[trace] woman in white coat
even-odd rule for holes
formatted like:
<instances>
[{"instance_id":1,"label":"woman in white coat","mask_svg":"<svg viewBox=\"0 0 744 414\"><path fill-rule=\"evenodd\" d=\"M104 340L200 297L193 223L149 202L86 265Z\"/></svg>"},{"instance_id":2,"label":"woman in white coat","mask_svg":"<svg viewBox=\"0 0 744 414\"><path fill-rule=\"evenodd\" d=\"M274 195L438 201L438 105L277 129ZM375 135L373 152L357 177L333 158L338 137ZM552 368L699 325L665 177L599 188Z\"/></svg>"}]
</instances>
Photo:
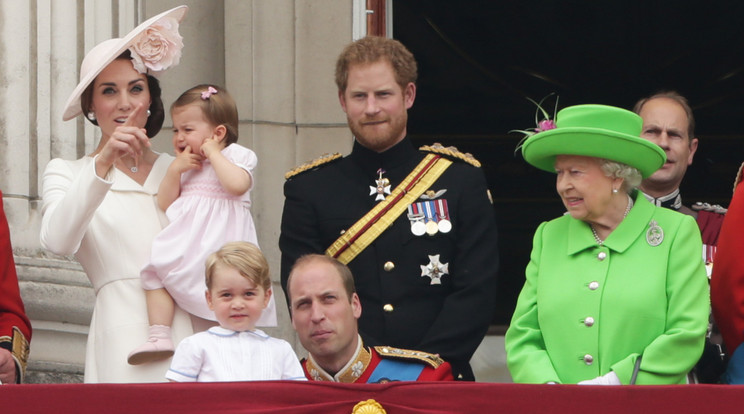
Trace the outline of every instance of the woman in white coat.
<instances>
[{"instance_id":1,"label":"woman in white coat","mask_svg":"<svg viewBox=\"0 0 744 414\"><path fill-rule=\"evenodd\" d=\"M45 248L59 255L74 254L89 278L97 295L86 348L85 382L164 382L169 360L135 367L127 363L127 352L147 339L148 325L144 291L141 287L139 273L149 257L152 239L168 221L156 205L155 195L172 157L152 151L148 140L162 128L164 112L158 81L151 75L178 64L183 44L177 29L187 10L187 6L179 6L149 19L124 37L105 41L93 48L82 61L79 83L68 100L63 117L66 121L82 114L101 129L101 139L94 152L74 161L55 159L49 162L43 176L43 196L41 242ZM187 314L178 309L173 327L176 342L194 331Z\"/></svg>"}]
</instances>

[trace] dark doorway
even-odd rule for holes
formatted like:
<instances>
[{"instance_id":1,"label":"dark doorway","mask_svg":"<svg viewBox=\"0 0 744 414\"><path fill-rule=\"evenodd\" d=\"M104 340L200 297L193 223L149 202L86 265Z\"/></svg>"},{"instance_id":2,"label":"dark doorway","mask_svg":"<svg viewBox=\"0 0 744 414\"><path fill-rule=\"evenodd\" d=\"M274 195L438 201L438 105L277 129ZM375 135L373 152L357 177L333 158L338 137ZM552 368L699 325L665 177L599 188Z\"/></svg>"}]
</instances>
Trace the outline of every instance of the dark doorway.
<instances>
[{"instance_id":1,"label":"dark doorway","mask_svg":"<svg viewBox=\"0 0 744 414\"><path fill-rule=\"evenodd\" d=\"M529 257L533 232L540 222L559 216L564 211L554 189L554 177L528 166L514 150L522 136L508 131L534 127L535 106L526 99L539 100L552 92L559 96L558 109L574 104L602 103L631 109L637 99L661 90L676 90L688 98L694 108L700 145L693 164L688 170L682 189L684 204L700 201L728 205L734 178L744 155L740 141L744 103L739 97L744 89L744 2L733 0L707 2L623 0L619 1L491 0L393 0L393 34L416 55L420 72L416 104L409 113L409 132L417 143L441 142L474 154L483 164L493 198L499 226L501 263L498 312L494 324L508 325Z\"/></svg>"}]
</instances>

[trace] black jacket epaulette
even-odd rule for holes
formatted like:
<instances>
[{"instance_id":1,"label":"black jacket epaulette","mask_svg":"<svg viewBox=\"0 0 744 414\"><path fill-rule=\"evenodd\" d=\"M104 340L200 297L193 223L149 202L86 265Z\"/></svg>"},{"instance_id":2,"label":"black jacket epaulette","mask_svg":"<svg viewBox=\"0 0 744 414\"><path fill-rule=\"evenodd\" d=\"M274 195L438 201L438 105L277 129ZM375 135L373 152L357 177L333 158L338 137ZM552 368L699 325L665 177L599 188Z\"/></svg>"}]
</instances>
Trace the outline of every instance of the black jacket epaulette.
<instances>
[{"instance_id":1,"label":"black jacket epaulette","mask_svg":"<svg viewBox=\"0 0 744 414\"><path fill-rule=\"evenodd\" d=\"M445 147L440 143L435 143L430 146L423 146L418 149L422 151L444 155L451 159L460 160L464 161L476 167L481 167L481 163L476 159L469 153L463 153L453 146Z\"/></svg>"},{"instance_id":2,"label":"black jacket epaulette","mask_svg":"<svg viewBox=\"0 0 744 414\"><path fill-rule=\"evenodd\" d=\"M445 361L437 355L421 351L411 350L386 346L375 346L374 348L382 358L392 358L409 360L413 360L425 363L435 369L442 365Z\"/></svg>"},{"instance_id":3,"label":"black jacket epaulette","mask_svg":"<svg viewBox=\"0 0 744 414\"><path fill-rule=\"evenodd\" d=\"M289 179L297 175L306 171L312 170L321 166L326 165L334 161L341 159L342 155L339 153L335 153L331 154L324 154L317 158L313 160L298 166L289 171L285 175L285 179Z\"/></svg>"}]
</instances>

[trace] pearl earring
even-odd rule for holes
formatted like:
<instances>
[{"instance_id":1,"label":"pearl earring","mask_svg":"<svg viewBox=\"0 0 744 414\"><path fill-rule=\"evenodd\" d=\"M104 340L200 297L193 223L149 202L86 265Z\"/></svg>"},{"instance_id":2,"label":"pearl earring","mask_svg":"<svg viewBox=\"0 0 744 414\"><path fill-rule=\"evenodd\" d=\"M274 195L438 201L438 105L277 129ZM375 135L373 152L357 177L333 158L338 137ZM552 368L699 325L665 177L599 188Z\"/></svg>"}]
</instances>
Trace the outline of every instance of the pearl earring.
<instances>
[{"instance_id":1,"label":"pearl earring","mask_svg":"<svg viewBox=\"0 0 744 414\"><path fill-rule=\"evenodd\" d=\"M613 188L612 191L612 193L618 193L618 189Z\"/></svg>"},{"instance_id":2,"label":"pearl earring","mask_svg":"<svg viewBox=\"0 0 744 414\"><path fill-rule=\"evenodd\" d=\"M87 117L90 121L95 121L96 119L95 113L93 111L89 111L91 112L88 112Z\"/></svg>"},{"instance_id":3,"label":"pearl earring","mask_svg":"<svg viewBox=\"0 0 744 414\"><path fill-rule=\"evenodd\" d=\"M148 118L151 114L151 111L149 109L146 111L147 116Z\"/></svg>"}]
</instances>

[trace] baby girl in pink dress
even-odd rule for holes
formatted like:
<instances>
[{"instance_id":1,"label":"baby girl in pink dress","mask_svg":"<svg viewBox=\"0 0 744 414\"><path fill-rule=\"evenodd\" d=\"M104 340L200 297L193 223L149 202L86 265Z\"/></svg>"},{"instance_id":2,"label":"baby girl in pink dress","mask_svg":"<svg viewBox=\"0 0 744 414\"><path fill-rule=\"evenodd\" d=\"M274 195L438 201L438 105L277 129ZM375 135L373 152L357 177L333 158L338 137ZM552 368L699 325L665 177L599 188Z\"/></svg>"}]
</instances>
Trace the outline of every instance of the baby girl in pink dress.
<instances>
[{"instance_id":1,"label":"baby girl in pink dress","mask_svg":"<svg viewBox=\"0 0 744 414\"><path fill-rule=\"evenodd\" d=\"M150 330L148 341L130 353L127 361L134 365L170 357L175 352L170 332L176 303L196 319L195 327L202 318L204 329L217 323L214 313L209 309L205 296L206 289L204 273L205 258L229 241L247 241L258 245L254 223L250 211L250 191L253 186L253 170L258 162L254 152L238 144L238 117L236 104L227 91L217 86L199 85L183 93L170 107L174 127L173 144L177 155L161 184L157 195L159 207L165 211L171 223L154 238L150 262L141 271L142 284L146 292ZM276 311L273 298L258 321L257 326L276 326Z\"/></svg>"}]
</instances>

